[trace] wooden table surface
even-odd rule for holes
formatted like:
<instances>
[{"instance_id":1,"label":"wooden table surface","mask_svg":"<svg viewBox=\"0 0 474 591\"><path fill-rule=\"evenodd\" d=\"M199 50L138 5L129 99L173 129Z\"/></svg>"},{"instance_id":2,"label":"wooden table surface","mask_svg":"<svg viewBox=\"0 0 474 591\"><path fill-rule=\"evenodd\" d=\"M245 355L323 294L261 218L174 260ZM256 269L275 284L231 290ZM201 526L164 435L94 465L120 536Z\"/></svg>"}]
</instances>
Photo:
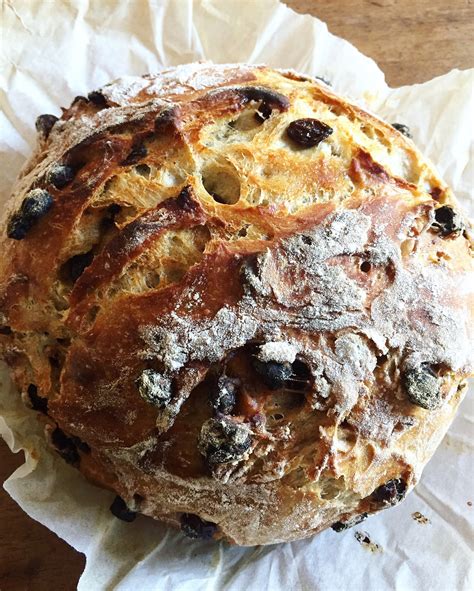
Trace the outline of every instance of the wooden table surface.
<instances>
[{"instance_id":1,"label":"wooden table surface","mask_svg":"<svg viewBox=\"0 0 474 591\"><path fill-rule=\"evenodd\" d=\"M374 59L386 74L387 82L392 86L396 86L421 82L442 74L455 67L462 69L474 66L472 43L474 38L474 8L472 0L354 0L286 0L286 4L298 12L311 14L326 22L330 31L349 40L364 53ZM44 527L26 516L4 491L0 488L0 591L67 591L75 589L84 565L84 556L78 553ZM0 446L0 482L4 481L23 460L23 454L12 455L2 440Z\"/></svg>"}]
</instances>

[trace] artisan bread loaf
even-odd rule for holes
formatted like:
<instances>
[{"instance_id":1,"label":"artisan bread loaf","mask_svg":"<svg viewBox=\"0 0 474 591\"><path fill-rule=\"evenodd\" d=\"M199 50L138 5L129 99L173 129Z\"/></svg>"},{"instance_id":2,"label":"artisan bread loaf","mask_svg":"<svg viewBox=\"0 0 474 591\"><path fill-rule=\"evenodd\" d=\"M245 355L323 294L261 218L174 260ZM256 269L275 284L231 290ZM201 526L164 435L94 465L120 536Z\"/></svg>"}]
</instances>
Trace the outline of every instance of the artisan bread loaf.
<instances>
[{"instance_id":1,"label":"artisan bread loaf","mask_svg":"<svg viewBox=\"0 0 474 591\"><path fill-rule=\"evenodd\" d=\"M224 539L240 545L266 544L303 538L331 526L338 532L380 510L398 503L415 484L454 416L472 369L472 249L467 226L451 191L407 136L405 126L391 126L335 94L326 83L289 72L254 66L194 64L139 78L123 78L74 101L60 118L47 114L37 118L38 148L18 180L2 225L0 276L0 349L26 404L36 410L52 447L90 480L117 493L111 510L120 518L132 521L138 512L178 526L190 537Z\"/></svg>"}]
</instances>

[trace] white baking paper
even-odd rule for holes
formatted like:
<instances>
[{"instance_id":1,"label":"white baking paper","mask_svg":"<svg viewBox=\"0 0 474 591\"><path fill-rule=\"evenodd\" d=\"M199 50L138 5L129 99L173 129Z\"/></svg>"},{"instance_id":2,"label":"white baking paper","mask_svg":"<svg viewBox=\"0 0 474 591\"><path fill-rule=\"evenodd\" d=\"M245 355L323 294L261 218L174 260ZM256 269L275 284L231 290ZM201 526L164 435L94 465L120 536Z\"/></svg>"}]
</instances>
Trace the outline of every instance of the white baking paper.
<instances>
[{"instance_id":1,"label":"white baking paper","mask_svg":"<svg viewBox=\"0 0 474 591\"><path fill-rule=\"evenodd\" d=\"M472 214L473 169L473 71L453 71L428 83L390 90L378 66L346 42L328 33L326 25L312 17L297 14L275 0L128 0L4 0L2 11L1 118L0 204L8 197L13 181L25 158L31 154L35 139L34 120L39 113L59 113L58 105L68 105L75 95L83 94L120 76L155 72L166 66L204 59L220 62L251 62L292 69L330 79L337 91L353 97L389 121L409 124L417 144L432 160ZM111 517L108 508L114 495L91 485L47 448L34 413L24 408L3 370L0 380L0 432L14 452L25 449L26 461L5 483L5 489L32 518L42 522L88 558L79 586L80 591L101 591L105 589L152 591L288 590L419 591L462 591L474 588L472 553L474 509L467 504L474 499L472 426L474 422L472 396L465 400L456 419L424 473L415 491L399 506L370 518L354 530L366 532L379 549L372 553L356 541L353 530L337 534L330 529L311 539L267 547L235 548L222 543L193 541L142 515L129 525ZM417 511L431 521L423 526L411 517Z\"/></svg>"}]
</instances>

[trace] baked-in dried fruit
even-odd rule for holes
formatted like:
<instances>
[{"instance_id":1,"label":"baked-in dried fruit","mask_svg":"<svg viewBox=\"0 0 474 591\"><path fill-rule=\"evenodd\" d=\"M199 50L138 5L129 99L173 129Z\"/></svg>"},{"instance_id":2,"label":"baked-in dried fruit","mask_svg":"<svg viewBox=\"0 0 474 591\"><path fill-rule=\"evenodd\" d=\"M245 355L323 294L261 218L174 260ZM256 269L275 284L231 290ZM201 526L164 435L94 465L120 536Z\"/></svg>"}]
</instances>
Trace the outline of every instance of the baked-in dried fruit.
<instances>
[{"instance_id":1,"label":"baked-in dried fruit","mask_svg":"<svg viewBox=\"0 0 474 591\"><path fill-rule=\"evenodd\" d=\"M141 374L136 381L136 385L138 389L140 396L147 402L162 409L166 407L172 397L171 382L169 378L158 372L152 369L146 369Z\"/></svg>"},{"instance_id":2,"label":"baked-in dried fruit","mask_svg":"<svg viewBox=\"0 0 474 591\"><path fill-rule=\"evenodd\" d=\"M49 136L51 130L55 124L59 119L55 116L51 114L44 114L39 116L36 120L35 125L37 132L43 135L45 139Z\"/></svg>"},{"instance_id":3,"label":"baked-in dried fruit","mask_svg":"<svg viewBox=\"0 0 474 591\"><path fill-rule=\"evenodd\" d=\"M404 388L408 396L410 402L427 410L433 410L439 407L442 403L440 387L439 381L436 375L428 364L422 364L420 366L406 370L403 375L402 382Z\"/></svg>"},{"instance_id":4,"label":"baked-in dried fruit","mask_svg":"<svg viewBox=\"0 0 474 591\"><path fill-rule=\"evenodd\" d=\"M155 120L154 128L156 132L160 133L168 131L174 132L178 130L178 118L177 113L175 108L171 107L162 110L159 114Z\"/></svg>"},{"instance_id":5,"label":"baked-in dried fruit","mask_svg":"<svg viewBox=\"0 0 474 591\"><path fill-rule=\"evenodd\" d=\"M208 419L202 426L199 441L199 451L205 456L207 461L210 466L230 462L238 461L242 459L251 446L252 440L252 432L248 425L238 422L227 417L221 417Z\"/></svg>"},{"instance_id":6,"label":"baked-in dried fruit","mask_svg":"<svg viewBox=\"0 0 474 591\"><path fill-rule=\"evenodd\" d=\"M42 189L33 189L27 195L23 201L18 211L12 215L8 223L7 230L7 236L12 239L21 240L25 238L27 234L37 221L47 213L53 204L53 200L50 194L46 191Z\"/></svg>"},{"instance_id":7,"label":"baked-in dried fruit","mask_svg":"<svg viewBox=\"0 0 474 591\"><path fill-rule=\"evenodd\" d=\"M49 171L47 177L47 181L52 184L55 188L60 189L67 185L67 184L73 180L75 172L73 168L69 166L57 164Z\"/></svg>"},{"instance_id":8,"label":"baked-in dried fruit","mask_svg":"<svg viewBox=\"0 0 474 591\"><path fill-rule=\"evenodd\" d=\"M432 225L436 229L440 232L442 236L447 236L452 234L461 232L464 228L464 225L461 216L449 206L443 206L435 210L434 214L435 216L435 220Z\"/></svg>"},{"instance_id":9,"label":"baked-in dried fruit","mask_svg":"<svg viewBox=\"0 0 474 591\"><path fill-rule=\"evenodd\" d=\"M264 100L259 106L256 112L255 113L255 118L262 124L265 120L269 119L273 111L271 106L267 103Z\"/></svg>"},{"instance_id":10,"label":"baked-in dried fruit","mask_svg":"<svg viewBox=\"0 0 474 591\"><path fill-rule=\"evenodd\" d=\"M240 385L240 381L238 379L229 377L224 375L218 378L211 393L211 403L214 410L216 412L224 414L231 414L234 408L236 401L236 399Z\"/></svg>"},{"instance_id":11,"label":"baked-in dried fruit","mask_svg":"<svg viewBox=\"0 0 474 591\"><path fill-rule=\"evenodd\" d=\"M330 136L333 132L332 128L319 120L311 118L306 118L293 121L287 128L287 134L289 138L301 147L306 148L314 147Z\"/></svg>"},{"instance_id":12,"label":"baked-in dried fruit","mask_svg":"<svg viewBox=\"0 0 474 591\"><path fill-rule=\"evenodd\" d=\"M107 100L105 96L99 91L93 91L89 93L88 93L87 97L90 102L99 107L103 108L108 106Z\"/></svg>"},{"instance_id":13,"label":"baked-in dried fruit","mask_svg":"<svg viewBox=\"0 0 474 591\"><path fill-rule=\"evenodd\" d=\"M355 526L362 522L368 517L368 513L362 513L351 518L345 521L339 521L334 523L331 527L334 531L339 533Z\"/></svg>"},{"instance_id":14,"label":"baked-in dried fruit","mask_svg":"<svg viewBox=\"0 0 474 591\"><path fill-rule=\"evenodd\" d=\"M293 372L292 367L290 363L280 363L273 361L264 362L255 357L253 360L253 366L264 382L270 389L275 390L283 387L285 383L291 376Z\"/></svg>"},{"instance_id":15,"label":"baked-in dried fruit","mask_svg":"<svg viewBox=\"0 0 474 591\"><path fill-rule=\"evenodd\" d=\"M131 151L128 155L126 159L120 164L124 165L130 165L135 164L147 156L148 152L147 148L144 144L140 143L133 146Z\"/></svg>"},{"instance_id":16,"label":"baked-in dried fruit","mask_svg":"<svg viewBox=\"0 0 474 591\"><path fill-rule=\"evenodd\" d=\"M275 108L281 111L288 109L290 102L286 96L268 88L262 87L247 86L236 89L236 91L246 102L255 101L263 101L271 108Z\"/></svg>"},{"instance_id":17,"label":"baked-in dried fruit","mask_svg":"<svg viewBox=\"0 0 474 591\"><path fill-rule=\"evenodd\" d=\"M290 104L289 99L284 95L263 87L256 87L248 86L236 90L241 97L243 98L245 103L261 101L255 115L256 120L260 123L262 123L271 116L273 110L284 111L288 109Z\"/></svg>"},{"instance_id":18,"label":"baked-in dried fruit","mask_svg":"<svg viewBox=\"0 0 474 591\"><path fill-rule=\"evenodd\" d=\"M44 414L48 414L48 399L44 397L39 396L38 393L37 386L33 384L30 384L27 389L27 393L31 404L32 409Z\"/></svg>"},{"instance_id":19,"label":"baked-in dried fruit","mask_svg":"<svg viewBox=\"0 0 474 591\"><path fill-rule=\"evenodd\" d=\"M393 479L375 489L371 496L373 500L374 500L385 505L396 505L403 499L406 493L407 487L406 481L400 478L398 479Z\"/></svg>"},{"instance_id":20,"label":"baked-in dried fruit","mask_svg":"<svg viewBox=\"0 0 474 591\"><path fill-rule=\"evenodd\" d=\"M409 138L412 138L411 132L408 126L400 123L394 122L391 126L404 135Z\"/></svg>"},{"instance_id":21,"label":"baked-in dried fruit","mask_svg":"<svg viewBox=\"0 0 474 591\"><path fill-rule=\"evenodd\" d=\"M290 378L286 380L285 386L291 386L291 389L296 390L304 390L308 389L311 385L312 381L312 376L310 368L305 362L297 358L291 365L292 372Z\"/></svg>"},{"instance_id":22,"label":"baked-in dried fruit","mask_svg":"<svg viewBox=\"0 0 474 591\"><path fill-rule=\"evenodd\" d=\"M194 539L199 539L208 540L213 539L214 535L218 529L216 524L203 520L195 514L183 513L180 518L181 528L182 532L188 537Z\"/></svg>"},{"instance_id":23,"label":"baked-in dried fruit","mask_svg":"<svg viewBox=\"0 0 474 591\"><path fill-rule=\"evenodd\" d=\"M113 502L110 507L110 510L113 515L119 519L126 522L133 522L137 516L136 512L130 510L123 499L119 496L116 496Z\"/></svg>"},{"instance_id":24,"label":"baked-in dried fruit","mask_svg":"<svg viewBox=\"0 0 474 591\"><path fill-rule=\"evenodd\" d=\"M79 463L80 457L75 444L73 440L64 433L61 429L57 427L54 430L51 435L51 441L56 450L61 457L68 463L73 465Z\"/></svg>"},{"instance_id":25,"label":"baked-in dried fruit","mask_svg":"<svg viewBox=\"0 0 474 591\"><path fill-rule=\"evenodd\" d=\"M75 105L79 102L86 102L88 101L87 97L81 95L77 95L73 100L71 104L71 107Z\"/></svg>"}]
</instances>

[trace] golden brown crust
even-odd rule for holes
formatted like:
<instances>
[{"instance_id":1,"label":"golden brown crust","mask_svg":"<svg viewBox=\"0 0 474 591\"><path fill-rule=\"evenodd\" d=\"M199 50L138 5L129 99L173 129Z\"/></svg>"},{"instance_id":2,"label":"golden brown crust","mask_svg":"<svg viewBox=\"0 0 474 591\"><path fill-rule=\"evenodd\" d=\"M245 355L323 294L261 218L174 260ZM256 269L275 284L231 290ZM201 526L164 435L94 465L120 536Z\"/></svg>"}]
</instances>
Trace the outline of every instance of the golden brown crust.
<instances>
[{"instance_id":1,"label":"golden brown crust","mask_svg":"<svg viewBox=\"0 0 474 591\"><path fill-rule=\"evenodd\" d=\"M399 501L414 484L449 424L462 396L464 379L472 373L471 336L473 297L465 285L472 270L472 250L466 233L452 215L457 206L451 192L410 141L388 125L310 79L254 66L211 66L199 64L176 68L158 75L123 79L75 101L48 133L40 137L37 152L18 181L1 237L0 290L0 348L24 397L43 412L53 444L90 479L117 492L131 508L177 525L189 513L218 525L216 535L244 545L269 543L306 537L337 522L336 529ZM32 189L47 190L54 202L19 240L10 238L12 219ZM291 122L316 118L320 135L310 147L314 124L310 121L308 138L290 139L287 129ZM54 428L68 434L65 441Z\"/></svg>"}]
</instances>

